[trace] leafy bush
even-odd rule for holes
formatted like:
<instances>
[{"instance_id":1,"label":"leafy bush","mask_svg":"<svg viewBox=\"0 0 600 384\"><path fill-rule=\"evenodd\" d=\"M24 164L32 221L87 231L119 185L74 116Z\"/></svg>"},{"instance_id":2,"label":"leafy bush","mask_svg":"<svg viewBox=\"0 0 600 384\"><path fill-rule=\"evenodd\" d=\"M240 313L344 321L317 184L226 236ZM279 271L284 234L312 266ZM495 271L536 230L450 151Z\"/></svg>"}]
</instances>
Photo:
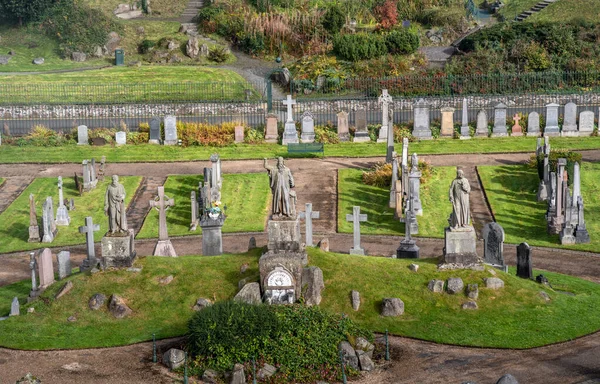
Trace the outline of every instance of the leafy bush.
<instances>
[{"instance_id":1,"label":"leafy bush","mask_svg":"<svg viewBox=\"0 0 600 384\"><path fill-rule=\"evenodd\" d=\"M42 125L36 125L29 134L23 137L16 139L17 145L22 146L35 146L46 147L59 146L65 144L67 141L65 135L56 132Z\"/></svg>"},{"instance_id":2,"label":"leafy bush","mask_svg":"<svg viewBox=\"0 0 600 384\"><path fill-rule=\"evenodd\" d=\"M332 35L338 34L345 23L345 16L343 12L338 4L331 4L327 10L324 16L322 24L326 31L327 31Z\"/></svg>"},{"instance_id":3,"label":"leafy bush","mask_svg":"<svg viewBox=\"0 0 600 384\"><path fill-rule=\"evenodd\" d=\"M415 52L419 46L419 38L417 34L407 29L400 29L398 30L394 30L389 33L385 35L385 42L388 52L392 54L407 54Z\"/></svg>"},{"instance_id":4,"label":"leafy bush","mask_svg":"<svg viewBox=\"0 0 600 384\"><path fill-rule=\"evenodd\" d=\"M345 60L356 61L375 58L387 54L387 48L384 37L380 34L359 33L355 34L337 35L333 41L333 49L335 53Z\"/></svg>"},{"instance_id":5,"label":"leafy bush","mask_svg":"<svg viewBox=\"0 0 600 384\"><path fill-rule=\"evenodd\" d=\"M214 125L203 123L190 123L178 122L177 125L178 134L182 141L183 146L199 145L204 146L225 146L234 142L235 128L236 123L224 123L220 125Z\"/></svg>"},{"instance_id":6,"label":"leafy bush","mask_svg":"<svg viewBox=\"0 0 600 384\"><path fill-rule=\"evenodd\" d=\"M148 143L149 137L149 133L147 132L128 132L126 135L126 140L127 144L143 144Z\"/></svg>"},{"instance_id":7,"label":"leafy bush","mask_svg":"<svg viewBox=\"0 0 600 384\"><path fill-rule=\"evenodd\" d=\"M264 35L260 34L255 34L253 35L248 35L244 36L244 38L240 40L239 45L240 49L244 52L252 55L256 55L261 53L265 51L265 46Z\"/></svg>"},{"instance_id":8,"label":"leafy bush","mask_svg":"<svg viewBox=\"0 0 600 384\"><path fill-rule=\"evenodd\" d=\"M363 182L367 185L375 186L383 188L388 188L391 186L392 174L392 163L378 162L369 170L363 172L362 177ZM421 174L420 180L421 184L426 184L431 178L434 173L435 175L435 169L430 163L420 160L418 162L418 167ZM401 170L399 165L399 173L398 177L400 177ZM410 167L410 158L408 166Z\"/></svg>"},{"instance_id":9,"label":"leafy bush","mask_svg":"<svg viewBox=\"0 0 600 384\"><path fill-rule=\"evenodd\" d=\"M226 61L229 55L226 51L224 47L220 47L216 46L209 50L208 59L214 62L218 63L222 63Z\"/></svg>"},{"instance_id":10,"label":"leafy bush","mask_svg":"<svg viewBox=\"0 0 600 384\"><path fill-rule=\"evenodd\" d=\"M351 320L344 316L328 314L319 308L300 305L272 306L253 305L231 301L218 303L194 314L188 325L188 335L189 349L196 363L206 368L221 370L230 370L234 363L247 362L253 358L273 364L279 370L270 382L314 382L318 380L334 381L338 378L339 372L338 344L350 337L362 336L372 340L372 336L370 332L358 326Z\"/></svg>"},{"instance_id":11,"label":"leafy bush","mask_svg":"<svg viewBox=\"0 0 600 384\"><path fill-rule=\"evenodd\" d=\"M329 144L334 144L339 143L339 137L337 131L330 123L325 126L314 126L315 136L315 142Z\"/></svg>"},{"instance_id":12,"label":"leafy bush","mask_svg":"<svg viewBox=\"0 0 600 384\"><path fill-rule=\"evenodd\" d=\"M90 139L97 138L103 138L106 142L108 144L114 142L115 136L116 131L117 133L117 129L111 128L96 128L88 130L88 135ZM77 140L77 134L73 135L75 140Z\"/></svg>"},{"instance_id":13,"label":"leafy bush","mask_svg":"<svg viewBox=\"0 0 600 384\"><path fill-rule=\"evenodd\" d=\"M245 129L245 131L244 142L250 144L259 144L264 143L264 127L260 127L262 128L249 128Z\"/></svg>"},{"instance_id":14,"label":"leafy bush","mask_svg":"<svg viewBox=\"0 0 600 384\"><path fill-rule=\"evenodd\" d=\"M19 24L24 24L22 23L40 19L43 15L47 8L51 7L55 0L2 0L0 3L0 19L19 21Z\"/></svg>"},{"instance_id":15,"label":"leafy bush","mask_svg":"<svg viewBox=\"0 0 600 384\"><path fill-rule=\"evenodd\" d=\"M145 39L139 44L138 48L138 52L142 54L145 54L152 50L156 45L156 42L152 40Z\"/></svg>"},{"instance_id":16,"label":"leafy bush","mask_svg":"<svg viewBox=\"0 0 600 384\"><path fill-rule=\"evenodd\" d=\"M60 0L53 7L49 9L42 24L45 31L50 37L58 38L63 54L68 55L74 51L78 51L88 53L92 53L96 46L102 46L106 43L109 32L113 31L120 32L123 28L107 16L100 9L91 8L82 2L71 0Z\"/></svg>"},{"instance_id":17,"label":"leafy bush","mask_svg":"<svg viewBox=\"0 0 600 384\"><path fill-rule=\"evenodd\" d=\"M566 168L568 176L568 186L572 185L574 176L574 166L576 162L581 164L582 156L580 153L563 150L551 150L549 157L550 172L556 172L558 167L558 158L566 158L567 162ZM543 180L543 171L544 155L543 153L536 157L536 154L532 155L528 165L531 167L537 168L539 178Z\"/></svg>"},{"instance_id":18,"label":"leafy bush","mask_svg":"<svg viewBox=\"0 0 600 384\"><path fill-rule=\"evenodd\" d=\"M390 29L394 27L398 22L398 14L397 1L393 0L385 0L380 4L375 7L373 12L376 18L380 25L384 29Z\"/></svg>"}]
</instances>

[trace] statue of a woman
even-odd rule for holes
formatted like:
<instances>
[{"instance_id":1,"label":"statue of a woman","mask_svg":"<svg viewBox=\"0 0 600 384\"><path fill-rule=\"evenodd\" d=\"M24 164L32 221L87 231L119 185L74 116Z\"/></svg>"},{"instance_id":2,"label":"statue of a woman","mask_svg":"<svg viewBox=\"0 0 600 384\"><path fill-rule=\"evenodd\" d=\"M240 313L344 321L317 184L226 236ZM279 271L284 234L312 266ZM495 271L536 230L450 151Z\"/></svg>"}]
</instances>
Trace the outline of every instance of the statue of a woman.
<instances>
[{"instance_id":1,"label":"statue of a woman","mask_svg":"<svg viewBox=\"0 0 600 384\"><path fill-rule=\"evenodd\" d=\"M453 206L453 210L449 221L451 230L459 230L462 228L469 228L470 216L470 207L469 200L470 186L468 180L465 178L462 169L457 169L457 178L453 180L449 192L449 199Z\"/></svg>"}]
</instances>

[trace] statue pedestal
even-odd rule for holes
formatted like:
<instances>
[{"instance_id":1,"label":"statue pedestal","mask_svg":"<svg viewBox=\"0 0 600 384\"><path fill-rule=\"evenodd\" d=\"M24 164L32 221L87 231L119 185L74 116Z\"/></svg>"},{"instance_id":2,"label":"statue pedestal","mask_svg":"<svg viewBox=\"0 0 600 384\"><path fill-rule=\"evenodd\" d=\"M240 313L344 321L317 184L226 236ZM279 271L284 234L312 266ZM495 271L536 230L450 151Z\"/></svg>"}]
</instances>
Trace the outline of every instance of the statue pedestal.
<instances>
[{"instance_id":1,"label":"statue pedestal","mask_svg":"<svg viewBox=\"0 0 600 384\"><path fill-rule=\"evenodd\" d=\"M301 251L301 244L300 223L298 218L293 219L275 220L268 220L268 251L276 251L280 250L285 251Z\"/></svg>"},{"instance_id":2,"label":"statue pedestal","mask_svg":"<svg viewBox=\"0 0 600 384\"><path fill-rule=\"evenodd\" d=\"M476 252L476 244L477 242L475 230L471 227L464 228L463 230L451 231L449 227L445 227L445 245L443 259L443 264L455 264L465 266L476 264L480 264L481 262Z\"/></svg>"},{"instance_id":3,"label":"statue pedestal","mask_svg":"<svg viewBox=\"0 0 600 384\"><path fill-rule=\"evenodd\" d=\"M131 267L136 256L134 241L134 233L131 228L127 233L108 234L103 237L101 241L101 252L103 259L103 265L104 269L112 267L117 268Z\"/></svg>"},{"instance_id":4,"label":"statue pedestal","mask_svg":"<svg viewBox=\"0 0 600 384\"><path fill-rule=\"evenodd\" d=\"M202 255L207 256L214 256L223 254L222 243L222 227L226 218L223 214L215 218L211 218L207 215L203 215L199 223L202 230Z\"/></svg>"},{"instance_id":5,"label":"statue pedestal","mask_svg":"<svg viewBox=\"0 0 600 384\"><path fill-rule=\"evenodd\" d=\"M401 242L396 254L396 258L419 258L419 248L414 240L409 240L405 239L401 241Z\"/></svg>"},{"instance_id":6,"label":"statue pedestal","mask_svg":"<svg viewBox=\"0 0 600 384\"><path fill-rule=\"evenodd\" d=\"M29 226L29 237L28 242L41 242L39 226Z\"/></svg>"},{"instance_id":7,"label":"statue pedestal","mask_svg":"<svg viewBox=\"0 0 600 384\"><path fill-rule=\"evenodd\" d=\"M97 265L102 264L100 260L96 258L91 259L85 258L87 259L84 259L80 267L80 272L84 273L89 271L99 266Z\"/></svg>"},{"instance_id":8,"label":"statue pedestal","mask_svg":"<svg viewBox=\"0 0 600 384\"><path fill-rule=\"evenodd\" d=\"M295 124L293 121L288 121L285 123L285 127L282 139L282 145L286 145L290 143L299 143L298 135L297 132Z\"/></svg>"}]
</instances>

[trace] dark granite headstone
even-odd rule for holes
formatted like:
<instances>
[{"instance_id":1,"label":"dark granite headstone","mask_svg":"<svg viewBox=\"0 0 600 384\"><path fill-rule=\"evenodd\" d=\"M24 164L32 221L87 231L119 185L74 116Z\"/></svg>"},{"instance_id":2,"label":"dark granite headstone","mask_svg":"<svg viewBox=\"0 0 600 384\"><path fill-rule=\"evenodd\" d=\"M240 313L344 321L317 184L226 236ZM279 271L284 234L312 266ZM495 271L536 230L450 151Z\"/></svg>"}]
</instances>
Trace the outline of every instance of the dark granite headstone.
<instances>
[{"instance_id":1,"label":"dark granite headstone","mask_svg":"<svg viewBox=\"0 0 600 384\"><path fill-rule=\"evenodd\" d=\"M517 276L523 278L530 279L533 277L532 268L531 253L531 249L529 245L525 242L520 244L517 248Z\"/></svg>"}]
</instances>

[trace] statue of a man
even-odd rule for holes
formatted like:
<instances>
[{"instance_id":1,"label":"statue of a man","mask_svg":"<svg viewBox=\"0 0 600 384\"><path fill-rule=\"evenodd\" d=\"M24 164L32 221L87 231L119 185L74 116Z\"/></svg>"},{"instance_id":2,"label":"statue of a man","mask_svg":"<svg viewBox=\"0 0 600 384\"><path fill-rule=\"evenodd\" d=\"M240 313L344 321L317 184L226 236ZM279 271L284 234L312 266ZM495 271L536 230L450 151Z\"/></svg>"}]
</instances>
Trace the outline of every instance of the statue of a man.
<instances>
[{"instance_id":1,"label":"statue of a man","mask_svg":"<svg viewBox=\"0 0 600 384\"><path fill-rule=\"evenodd\" d=\"M449 221L451 230L457 230L470 227L469 223L470 219L470 207L469 200L470 186L468 181L464 176L463 169L457 169L457 178L453 180L449 192L449 199L453 206L453 210Z\"/></svg>"},{"instance_id":2,"label":"statue of a man","mask_svg":"<svg viewBox=\"0 0 600 384\"><path fill-rule=\"evenodd\" d=\"M104 209L105 213L109 218L109 232L113 234L121 232L127 232L128 228L127 225L125 203L124 204L126 192L123 185L118 182L118 175L112 175L112 183L107 188L105 196L105 202Z\"/></svg>"},{"instance_id":3,"label":"statue of a man","mask_svg":"<svg viewBox=\"0 0 600 384\"><path fill-rule=\"evenodd\" d=\"M284 165L284 161L282 157L278 157L276 166L272 166L268 165L266 157L264 160L264 166L268 173L270 180L270 186L273 194L272 209L273 217L295 217L296 213L295 207L296 197L295 191L291 190L295 185L291 171Z\"/></svg>"}]
</instances>

